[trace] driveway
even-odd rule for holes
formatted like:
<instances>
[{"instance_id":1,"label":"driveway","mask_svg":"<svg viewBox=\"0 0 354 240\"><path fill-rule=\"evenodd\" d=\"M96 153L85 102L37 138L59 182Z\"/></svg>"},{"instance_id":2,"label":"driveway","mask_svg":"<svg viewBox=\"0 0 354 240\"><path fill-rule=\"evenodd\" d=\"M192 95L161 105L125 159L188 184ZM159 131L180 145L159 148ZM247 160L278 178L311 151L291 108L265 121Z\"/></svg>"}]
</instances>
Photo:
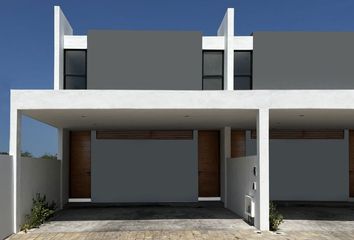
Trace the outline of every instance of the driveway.
<instances>
[{"instance_id":1,"label":"driveway","mask_svg":"<svg viewBox=\"0 0 354 240\"><path fill-rule=\"evenodd\" d=\"M292 233L301 232L307 232L330 233L334 235L338 234L342 236L343 238L347 236L347 239L354 239L354 206L332 207L329 206L325 207L314 207L316 206L306 207L307 206L299 207L294 206L292 207L279 207L278 209L284 217L284 222L281 226L280 232L283 232L288 234Z\"/></svg>"},{"instance_id":2,"label":"driveway","mask_svg":"<svg viewBox=\"0 0 354 240\"><path fill-rule=\"evenodd\" d=\"M227 230L254 229L236 215L230 211L222 207L215 206L201 207L153 206L132 207L127 206L125 207L105 207L83 208L72 208L61 211L49 222L34 231L35 233L46 232L100 232L131 231L165 231L188 230Z\"/></svg>"},{"instance_id":3,"label":"driveway","mask_svg":"<svg viewBox=\"0 0 354 240\"><path fill-rule=\"evenodd\" d=\"M195 207L145 206L143 207L105 207L83 208L72 208L61 211L49 222L43 225L39 229L31 230L28 234L21 233L14 235L10 239L92 239L174 239L279 239L283 240L288 239L306 240L321 239L354 239L354 208L284 207L279 208L285 219L278 233L265 232L261 233L228 210L221 207Z\"/></svg>"}]
</instances>

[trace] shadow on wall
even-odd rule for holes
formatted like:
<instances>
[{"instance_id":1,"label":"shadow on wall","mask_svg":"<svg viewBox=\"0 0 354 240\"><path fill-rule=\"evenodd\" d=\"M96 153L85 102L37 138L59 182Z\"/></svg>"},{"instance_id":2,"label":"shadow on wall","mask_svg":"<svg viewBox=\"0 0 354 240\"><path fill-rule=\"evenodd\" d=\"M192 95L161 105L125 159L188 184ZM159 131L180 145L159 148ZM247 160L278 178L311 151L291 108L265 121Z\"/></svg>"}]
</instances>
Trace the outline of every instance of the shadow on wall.
<instances>
[{"instance_id":1,"label":"shadow on wall","mask_svg":"<svg viewBox=\"0 0 354 240\"><path fill-rule=\"evenodd\" d=\"M206 206L208 207L197 206L193 207L177 206L124 206L122 207L75 207L66 209L59 212L56 215L52 220L57 221L71 221L94 220L147 220L170 219L240 219L239 216L222 207Z\"/></svg>"}]
</instances>

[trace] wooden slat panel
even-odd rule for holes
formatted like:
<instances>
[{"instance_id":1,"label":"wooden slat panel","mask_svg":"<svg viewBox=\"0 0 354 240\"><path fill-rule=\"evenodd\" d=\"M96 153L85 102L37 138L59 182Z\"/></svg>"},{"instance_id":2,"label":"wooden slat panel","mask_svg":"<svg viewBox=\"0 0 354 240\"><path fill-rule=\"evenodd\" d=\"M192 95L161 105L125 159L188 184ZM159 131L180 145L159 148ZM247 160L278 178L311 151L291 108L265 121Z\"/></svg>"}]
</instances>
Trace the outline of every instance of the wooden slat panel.
<instances>
[{"instance_id":1,"label":"wooden slat panel","mask_svg":"<svg viewBox=\"0 0 354 240\"><path fill-rule=\"evenodd\" d=\"M69 198L91 198L91 131L71 131L70 134L70 194Z\"/></svg>"},{"instance_id":2,"label":"wooden slat panel","mask_svg":"<svg viewBox=\"0 0 354 240\"><path fill-rule=\"evenodd\" d=\"M344 139L344 130L271 130L269 134L270 139ZM255 130L251 130L251 137L252 139L256 139L257 135Z\"/></svg>"},{"instance_id":3,"label":"wooden slat panel","mask_svg":"<svg viewBox=\"0 0 354 240\"><path fill-rule=\"evenodd\" d=\"M187 139L193 139L193 131L191 130L181 130L183 131L177 130L147 130L145 131L97 131L96 134L96 139L148 139L167 140L182 139L180 140Z\"/></svg>"},{"instance_id":4,"label":"wooden slat panel","mask_svg":"<svg viewBox=\"0 0 354 240\"><path fill-rule=\"evenodd\" d=\"M349 193L350 197L354 197L354 130L349 130Z\"/></svg>"},{"instance_id":5,"label":"wooden slat panel","mask_svg":"<svg viewBox=\"0 0 354 240\"><path fill-rule=\"evenodd\" d=\"M232 130L231 135L231 157L233 158L242 157L246 155L245 131L243 130Z\"/></svg>"},{"instance_id":6,"label":"wooden slat panel","mask_svg":"<svg viewBox=\"0 0 354 240\"><path fill-rule=\"evenodd\" d=\"M199 193L199 197L220 197L220 160L219 131L198 131L198 173Z\"/></svg>"},{"instance_id":7,"label":"wooden slat panel","mask_svg":"<svg viewBox=\"0 0 354 240\"><path fill-rule=\"evenodd\" d=\"M158 131L151 131L151 139L164 139L168 140L169 139L173 140L174 139L193 139L193 131L189 130L181 131L162 131L156 130Z\"/></svg>"}]
</instances>

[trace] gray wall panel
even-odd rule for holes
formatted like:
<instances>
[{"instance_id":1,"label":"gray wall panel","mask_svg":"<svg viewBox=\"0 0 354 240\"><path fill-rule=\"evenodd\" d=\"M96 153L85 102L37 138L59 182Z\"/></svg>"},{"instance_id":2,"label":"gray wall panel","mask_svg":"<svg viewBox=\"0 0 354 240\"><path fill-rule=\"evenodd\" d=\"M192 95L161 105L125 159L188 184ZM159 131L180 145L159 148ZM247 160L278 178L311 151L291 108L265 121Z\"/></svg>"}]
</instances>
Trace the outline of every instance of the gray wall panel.
<instances>
[{"instance_id":1,"label":"gray wall panel","mask_svg":"<svg viewBox=\"0 0 354 240\"><path fill-rule=\"evenodd\" d=\"M353 65L354 59L354 32L255 32L254 37L253 74L253 89L354 89L354 69Z\"/></svg>"},{"instance_id":2,"label":"gray wall panel","mask_svg":"<svg viewBox=\"0 0 354 240\"><path fill-rule=\"evenodd\" d=\"M198 181L197 140L195 136L193 140L109 140L95 139L95 132L92 133L91 167L92 201L95 202L194 202L198 200Z\"/></svg>"},{"instance_id":3,"label":"gray wall panel","mask_svg":"<svg viewBox=\"0 0 354 240\"><path fill-rule=\"evenodd\" d=\"M0 155L0 215L1 213L0 220L0 239L4 239L13 233L13 180L12 182L13 177L12 172L13 174L12 162L13 160L11 156L5 155Z\"/></svg>"},{"instance_id":4,"label":"gray wall panel","mask_svg":"<svg viewBox=\"0 0 354 240\"><path fill-rule=\"evenodd\" d=\"M197 90L202 89L202 36L200 32L138 31L122 31L92 30L88 32L88 51L87 62L88 66L87 79L87 89L145 89L168 90Z\"/></svg>"},{"instance_id":5,"label":"gray wall panel","mask_svg":"<svg viewBox=\"0 0 354 240\"><path fill-rule=\"evenodd\" d=\"M306 140L302 139L290 140L270 139L270 200L277 200L320 201L347 201L349 196L349 159L348 138L346 133L346 138L342 140ZM246 144L246 155L255 155L257 150L256 139L250 139L250 135L248 132Z\"/></svg>"}]
</instances>

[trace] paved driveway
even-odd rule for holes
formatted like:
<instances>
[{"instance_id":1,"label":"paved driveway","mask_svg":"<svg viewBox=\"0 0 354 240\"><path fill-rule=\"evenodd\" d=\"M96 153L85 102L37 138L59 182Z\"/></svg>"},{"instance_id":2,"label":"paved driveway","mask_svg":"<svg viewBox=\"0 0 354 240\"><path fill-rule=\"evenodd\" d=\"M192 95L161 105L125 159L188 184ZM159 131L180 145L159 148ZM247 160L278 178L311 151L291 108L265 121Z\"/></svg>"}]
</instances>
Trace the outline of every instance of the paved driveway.
<instances>
[{"instance_id":1,"label":"paved driveway","mask_svg":"<svg viewBox=\"0 0 354 240\"><path fill-rule=\"evenodd\" d=\"M354 208L319 208L293 207L279 208L286 220L282 225L279 233L264 232L260 233L254 228L248 225L235 214L221 207L146 207L80 208L68 209L60 212L49 222L26 234L22 233L14 235L10 239L118 239L197 239L296 239L300 240L327 239L333 239L354 240Z\"/></svg>"},{"instance_id":2,"label":"paved driveway","mask_svg":"<svg viewBox=\"0 0 354 240\"><path fill-rule=\"evenodd\" d=\"M64 232L100 232L131 231L165 231L188 230L229 230L254 229L232 212L222 207L216 206L200 207L154 206L132 207L127 206L125 207L106 207L84 208L73 208L64 210L60 212L49 222L34 231L35 233Z\"/></svg>"},{"instance_id":3,"label":"paved driveway","mask_svg":"<svg viewBox=\"0 0 354 240\"><path fill-rule=\"evenodd\" d=\"M325 207L278 207L279 211L283 214L284 218L284 222L281 226L280 232L283 232L287 234L293 234L305 232L317 233L330 236L329 240L330 239L354 239L354 206L336 207L332 207L329 206Z\"/></svg>"}]
</instances>

